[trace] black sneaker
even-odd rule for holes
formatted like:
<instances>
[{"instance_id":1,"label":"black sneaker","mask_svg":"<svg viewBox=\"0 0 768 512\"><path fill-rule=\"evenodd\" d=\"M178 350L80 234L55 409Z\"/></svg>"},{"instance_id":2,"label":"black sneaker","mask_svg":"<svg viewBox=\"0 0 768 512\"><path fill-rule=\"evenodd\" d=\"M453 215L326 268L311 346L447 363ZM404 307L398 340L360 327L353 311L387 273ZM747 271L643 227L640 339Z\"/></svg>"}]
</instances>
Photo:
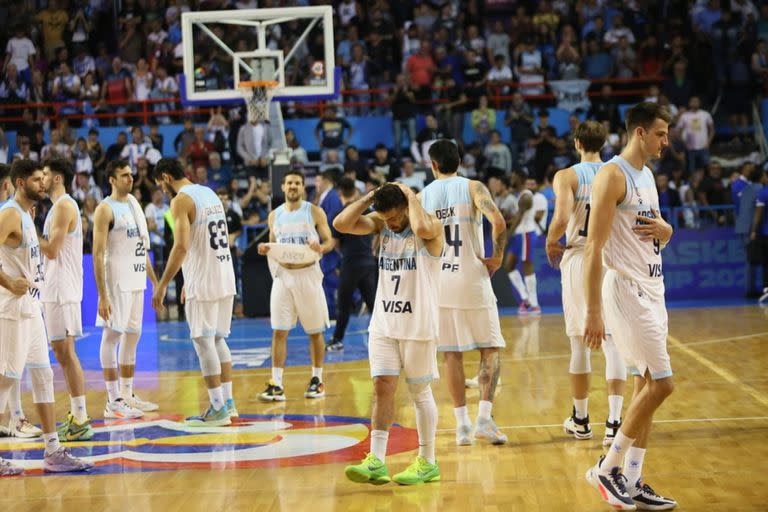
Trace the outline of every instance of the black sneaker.
<instances>
[{"instance_id":1,"label":"black sneaker","mask_svg":"<svg viewBox=\"0 0 768 512\"><path fill-rule=\"evenodd\" d=\"M279 386L271 379L267 384L267 388L258 396L259 400L265 402L284 401L286 400L283 388Z\"/></svg>"},{"instance_id":2,"label":"black sneaker","mask_svg":"<svg viewBox=\"0 0 768 512\"><path fill-rule=\"evenodd\" d=\"M613 467L608 475L603 475L599 473L599 468L605 457L601 456L597 464L589 469L586 473L586 480L594 487L598 489L603 499L614 508L620 510L635 510L638 508L633 500L629 495L626 488L626 478L621 472L619 467Z\"/></svg>"},{"instance_id":3,"label":"black sneaker","mask_svg":"<svg viewBox=\"0 0 768 512\"><path fill-rule=\"evenodd\" d=\"M576 418L575 406L573 409L572 415L563 422L563 427L566 434L573 435L576 439L581 440L591 439L593 435L589 422L589 415L585 418Z\"/></svg>"},{"instance_id":4,"label":"black sneaker","mask_svg":"<svg viewBox=\"0 0 768 512\"><path fill-rule=\"evenodd\" d=\"M306 399L307 398L320 398L325 396L325 388L323 384L318 377L312 377L310 381L309 385L304 395Z\"/></svg>"},{"instance_id":5,"label":"black sneaker","mask_svg":"<svg viewBox=\"0 0 768 512\"><path fill-rule=\"evenodd\" d=\"M638 510L670 510L676 507L677 503L675 500L658 495L651 487L640 479L632 487L630 495Z\"/></svg>"},{"instance_id":6,"label":"black sneaker","mask_svg":"<svg viewBox=\"0 0 768 512\"><path fill-rule=\"evenodd\" d=\"M326 347L326 351L329 352L336 352L340 351L344 349L344 345L342 341L334 338L331 341Z\"/></svg>"},{"instance_id":7,"label":"black sneaker","mask_svg":"<svg viewBox=\"0 0 768 512\"><path fill-rule=\"evenodd\" d=\"M605 423L606 428L605 435L602 444L605 447L610 446L615 438L620 428L622 423L621 419L617 420L619 421L609 422L607 419Z\"/></svg>"}]
</instances>

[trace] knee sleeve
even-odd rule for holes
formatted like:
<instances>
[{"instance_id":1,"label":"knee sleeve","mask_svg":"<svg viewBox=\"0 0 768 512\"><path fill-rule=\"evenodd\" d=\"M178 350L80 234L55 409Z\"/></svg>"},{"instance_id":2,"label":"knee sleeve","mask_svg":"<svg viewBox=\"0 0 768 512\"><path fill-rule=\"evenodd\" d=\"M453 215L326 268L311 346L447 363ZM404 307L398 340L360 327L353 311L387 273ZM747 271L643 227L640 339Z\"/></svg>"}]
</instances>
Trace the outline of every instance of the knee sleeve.
<instances>
[{"instance_id":1,"label":"knee sleeve","mask_svg":"<svg viewBox=\"0 0 768 512\"><path fill-rule=\"evenodd\" d=\"M431 388L429 384L408 384L409 394L414 404L417 428L420 446L429 445L434 443L436 428L438 417L438 412Z\"/></svg>"},{"instance_id":2,"label":"knee sleeve","mask_svg":"<svg viewBox=\"0 0 768 512\"><path fill-rule=\"evenodd\" d=\"M54 403L53 370L48 366L47 368L29 368L32 383L33 399L34 403Z\"/></svg>"},{"instance_id":3,"label":"knee sleeve","mask_svg":"<svg viewBox=\"0 0 768 512\"><path fill-rule=\"evenodd\" d=\"M121 334L111 329L105 327L103 330L102 339L100 347L100 358L102 369L117 369L117 347L120 340Z\"/></svg>"},{"instance_id":4,"label":"knee sleeve","mask_svg":"<svg viewBox=\"0 0 768 512\"><path fill-rule=\"evenodd\" d=\"M580 336L570 336L571 354L569 370L569 373L574 374L586 374L591 373L591 368L590 357L591 351L583 342L583 338Z\"/></svg>"},{"instance_id":5,"label":"knee sleeve","mask_svg":"<svg viewBox=\"0 0 768 512\"><path fill-rule=\"evenodd\" d=\"M606 380L626 380L627 372L622 356L617 348L610 335L607 335L605 340L603 341L602 346L606 361Z\"/></svg>"},{"instance_id":6,"label":"knee sleeve","mask_svg":"<svg viewBox=\"0 0 768 512\"><path fill-rule=\"evenodd\" d=\"M118 361L121 366L131 366L135 365L137 347L140 334L138 333L124 333L120 342L118 352Z\"/></svg>"},{"instance_id":7,"label":"knee sleeve","mask_svg":"<svg viewBox=\"0 0 768 512\"><path fill-rule=\"evenodd\" d=\"M212 337L199 337L193 339L193 344L199 360L202 373L204 377L215 375L220 375L221 371L221 367L215 345L214 338Z\"/></svg>"},{"instance_id":8,"label":"knee sleeve","mask_svg":"<svg viewBox=\"0 0 768 512\"><path fill-rule=\"evenodd\" d=\"M225 338L219 337L215 338L215 346L218 357L220 363L231 363L231 353Z\"/></svg>"},{"instance_id":9,"label":"knee sleeve","mask_svg":"<svg viewBox=\"0 0 768 512\"><path fill-rule=\"evenodd\" d=\"M434 399L432 393L431 387L429 383L423 383L419 384L408 384L408 392L410 397L414 403L417 403Z\"/></svg>"}]
</instances>

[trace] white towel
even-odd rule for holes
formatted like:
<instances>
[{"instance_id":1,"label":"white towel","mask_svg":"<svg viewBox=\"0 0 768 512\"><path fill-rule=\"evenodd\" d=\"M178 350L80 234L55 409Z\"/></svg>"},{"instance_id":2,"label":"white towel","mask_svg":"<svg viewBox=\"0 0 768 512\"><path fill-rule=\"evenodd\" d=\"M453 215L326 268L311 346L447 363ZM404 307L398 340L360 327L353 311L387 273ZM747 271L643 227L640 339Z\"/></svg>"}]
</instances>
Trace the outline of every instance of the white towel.
<instances>
[{"instance_id":1,"label":"white towel","mask_svg":"<svg viewBox=\"0 0 768 512\"><path fill-rule=\"evenodd\" d=\"M150 248L150 241L147 221L140 204L133 194L128 194L128 203L138 228L140 236L144 241L145 246L148 251Z\"/></svg>"},{"instance_id":2,"label":"white towel","mask_svg":"<svg viewBox=\"0 0 768 512\"><path fill-rule=\"evenodd\" d=\"M306 264L318 262L320 258L320 254L310 248L309 245L295 244L265 243L270 249L267 254L270 271L271 275L275 278L281 265L279 264Z\"/></svg>"}]
</instances>

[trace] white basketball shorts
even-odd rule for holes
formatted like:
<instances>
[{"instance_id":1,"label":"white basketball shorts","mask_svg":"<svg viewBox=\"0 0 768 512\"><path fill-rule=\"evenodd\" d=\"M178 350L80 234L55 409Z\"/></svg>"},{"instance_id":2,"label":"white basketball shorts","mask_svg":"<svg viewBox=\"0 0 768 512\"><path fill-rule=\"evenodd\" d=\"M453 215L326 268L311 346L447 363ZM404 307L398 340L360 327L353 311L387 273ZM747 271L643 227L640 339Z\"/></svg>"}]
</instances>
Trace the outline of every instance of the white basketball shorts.
<instances>
[{"instance_id":1,"label":"white basketball shorts","mask_svg":"<svg viewBox=\"0 0 768 512\"><path fill-rule=\"evenodd\" d=\"M42 302L43 312L48 337L51 342L63 340L70 336L77 338L83 335L80 303L66 303L62 304L49 302Z\"/></svg>"},{"instance_id":2,"label":"white basketball shorts","mask_svg":"<svg viewBox=\"0 0 768 512\"><path fill-rule=\"evenodd\" d=\"M368 346L371 377L384 376L399 376L402 368L405 374L407 383L412 384L428 383L439 377L436 353L436 342L429 340L400 340L371 333L369 337Z\"/></svg>"},{"instance_id":3,"label":"white basketball shorts","mask_svg":"<svg viewBox=\"0 0 768 512\"><path fill-rule=\"evenodd\" d=\"M119 333L141 333L144 302L144 290L130 291L123 291L115 290L110 293L111 307L111 312L109 320L104 320L97 314L96 325L107 327Z\"/></svg>"},{"instance_id":4,"label":"white basketball shorts","mask_svg":"<svg viewBox=\"0 0 768 512\"><path fill-rule=\"evenodd\" d=\"M497 307L493 306L477 309L460 309L439 307L439 337L437 347L438 352L463 352L483 348L502 348L506 346L505 341L502 335Z\"/></svg>"},{"instance_id":5,"label":"white basketball shorts","mask_svg":"<svg viewBox=\"0 0 768 512\"><path fill-rule=\"evenodd\" d=\"M8 378L20 379L25 366L32 368L46 368L50 367L48 344L41 307L36 305L33 317L22 317L18 319L0 319L0 373Z\"/></svg>"},{"instance_id":6,"label":"white basketball shorts","mask_svg":"<svg viewBox=\"0 0 768 512\"><path fill-rule=\"evenodd\" d=\"M229 336L231 324L234 296L231 296L213 301L201 301L193 299L188 299L185 304L185 310L189 327L192 338L205 337L218 337L225 338Z\"/></svg>"},{"instance_id":7,"label":"white basketball shorts","mask_svg":"<svg viewBox=\"0 0 768 512\"><path fill-rule=\"evenodd\" d=\"M330 325L328 309L322 285L323 277L320 266L316 264L308 267L294 270L279 266L273 281L270 297L271 323L272 330L292 330L299 320L306 334L314 334L322 332Z\"/></svg>"},{"instance_id":8,"label":"white basketball shorts","mask_svg":"<svg viewBox=\"0 0 768 512\"><path fill-rule=\"evenodd\" d=\"M632 373L643 376L648 371L652 379L656 380L668 377L673 374L667 349L668 319L664 298L652 296L635 281L623 276L612 270L607 270L603 280L603 298L605 323L611 330L613 339Z\"/></svg>"}]
</instances>

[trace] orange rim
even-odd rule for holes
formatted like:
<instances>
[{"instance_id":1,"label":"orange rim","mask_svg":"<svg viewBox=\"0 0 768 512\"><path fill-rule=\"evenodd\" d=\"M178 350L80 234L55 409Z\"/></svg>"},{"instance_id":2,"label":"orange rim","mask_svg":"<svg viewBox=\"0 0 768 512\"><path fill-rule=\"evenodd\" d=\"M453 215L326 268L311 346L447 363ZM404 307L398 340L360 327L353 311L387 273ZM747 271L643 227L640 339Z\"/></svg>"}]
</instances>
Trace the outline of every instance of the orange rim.
<instances>
[{"instance_id":1,"label":"orange rim","mask_svg":"<svg viewBox=\"0 0 768 512\"><path fill-rule=\"evenodd\" d=\"M279 85L279 81L242 81L238 83L237 87L240 88L268 87L266 88L276 87Z\"/></svg>"}]
</instances>

